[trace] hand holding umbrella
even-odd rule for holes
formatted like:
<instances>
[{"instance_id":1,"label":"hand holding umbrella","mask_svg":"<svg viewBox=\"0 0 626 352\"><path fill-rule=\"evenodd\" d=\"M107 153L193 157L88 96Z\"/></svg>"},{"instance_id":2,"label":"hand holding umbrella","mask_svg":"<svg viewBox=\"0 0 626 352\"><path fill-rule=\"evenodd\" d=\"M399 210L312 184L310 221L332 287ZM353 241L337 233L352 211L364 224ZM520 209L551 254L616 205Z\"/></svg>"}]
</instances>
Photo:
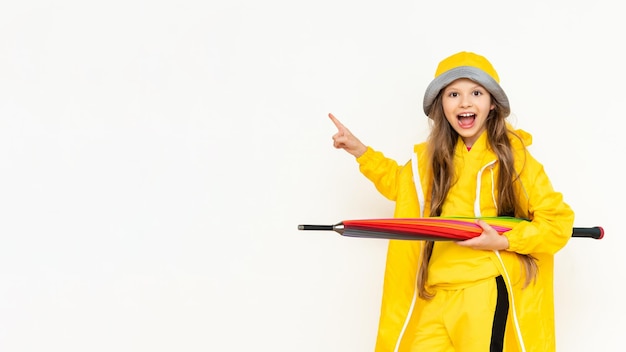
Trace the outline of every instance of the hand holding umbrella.
<instances>
[{"instance_id":1,"label":"hand holding umbrella","mask_svg":"<svg viewBox=\"0 0 626 352\"><path fill-rule=\"evenodd\" d=\"M481 234L475 237L457 242L460 246L468 247L477 250L503 250L508 249L509 243L506 236L502 236L484 220L479 219L474 222L483 230Z\"/></svg>"}]
</instances>

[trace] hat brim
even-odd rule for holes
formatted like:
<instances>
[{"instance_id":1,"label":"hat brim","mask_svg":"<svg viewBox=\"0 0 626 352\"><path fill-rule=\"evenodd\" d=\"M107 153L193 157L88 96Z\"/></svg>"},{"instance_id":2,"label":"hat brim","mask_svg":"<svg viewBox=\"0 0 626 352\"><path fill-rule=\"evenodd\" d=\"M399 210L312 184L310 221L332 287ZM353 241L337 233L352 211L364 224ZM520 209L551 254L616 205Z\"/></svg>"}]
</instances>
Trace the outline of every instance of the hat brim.
<instances>
[{"instance_id":1,"label":"hat brim","mask_svg":"<svg viewBox=\"0 0 626 352\"><path fill-rule=\"evenodd\" d=\"M449 70L439 75L431 82L427 88L424 96L423 107L425 114L428 116L433 103L440 91L448 85L458 79L466 78L482 85L503 108L504 116L508 116L510 112L509 100L506 94L499 84L492 77L482 70L471 66L460 66Z\"/></svg>"}]
</instances>

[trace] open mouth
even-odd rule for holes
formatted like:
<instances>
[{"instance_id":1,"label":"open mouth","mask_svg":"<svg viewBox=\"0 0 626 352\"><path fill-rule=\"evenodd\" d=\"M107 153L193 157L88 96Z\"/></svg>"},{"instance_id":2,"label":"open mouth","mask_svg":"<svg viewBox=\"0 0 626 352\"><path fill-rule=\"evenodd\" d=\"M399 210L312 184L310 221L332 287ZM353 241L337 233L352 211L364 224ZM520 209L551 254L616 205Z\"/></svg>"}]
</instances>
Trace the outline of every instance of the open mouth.
<instances>
[{"instance_id":1,"label":"open mouth","mask_svg":"<svg viewBox=\"0 0 626 352\"><path fill-rule=\"evenodd\" d=\"M459 123L460 127L471 127L473 124L475 120L476 116L474 113L462 113L464 114L460 114L457 116Z\"/></svg>"}]
</instances>

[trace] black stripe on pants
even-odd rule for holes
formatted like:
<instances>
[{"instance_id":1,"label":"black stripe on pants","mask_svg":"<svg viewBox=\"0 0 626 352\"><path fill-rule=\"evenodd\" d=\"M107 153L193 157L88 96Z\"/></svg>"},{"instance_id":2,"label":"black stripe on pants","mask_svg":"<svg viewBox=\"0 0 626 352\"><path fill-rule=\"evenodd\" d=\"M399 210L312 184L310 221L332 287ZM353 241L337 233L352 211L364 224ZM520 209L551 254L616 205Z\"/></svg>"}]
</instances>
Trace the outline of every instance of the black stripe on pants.
<instances>
[{"instance_id":1,"label":"black stripe on pants","mask_svg":"<svg viewBox=\"0 0 626 352\"><path fill-rule=\"evenodd\" d=\"M497 291L497 299L492 328L492 334L490 348L490 352L503 352L503 346L504 336L509 307L508 293L502 276L496 277Z\"/></svg>"}]
</instances>

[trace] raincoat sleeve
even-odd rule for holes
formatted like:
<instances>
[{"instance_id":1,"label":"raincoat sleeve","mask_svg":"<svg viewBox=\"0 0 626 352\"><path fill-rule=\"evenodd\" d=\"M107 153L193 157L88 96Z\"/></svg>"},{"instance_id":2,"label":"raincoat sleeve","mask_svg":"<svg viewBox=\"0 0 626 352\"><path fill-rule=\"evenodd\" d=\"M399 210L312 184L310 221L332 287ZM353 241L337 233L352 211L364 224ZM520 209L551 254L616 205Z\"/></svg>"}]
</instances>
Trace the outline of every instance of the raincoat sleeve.
<instances>
[{"instance_id":1,"label":"raincoat sleeve","mask_svg":"<svg viewBox=\"0 0 626 352\"><path fill-rule=\"evenodd\" d=\"M510 231L504 234L509 240L509 251L525 254L540 253L553 254L563 248L571 237L574 220L574 212L564 201L561 193L555 191L542 165L528 153L526 153L525 162L519 179L517 192L522 199L526 198L527 202L523 207L527 212L530 222L521 222Z\"/></svg>"},{"instance_id":2,"label":"raincoat sleeve","mask_svg":"<svg viewBox=\"0 0 626 352\"><path fill-rule=\"evenodd\" d=\"M368 147L365 153L358 158L357 159L361 173L366 176L369 180L373 182L379 192L385 197L392 201L396 201L398 197L400 176L403 171L408 165L400 166L395 160L388 158L378 151L373 150L371 147Z\"/></svg>"}]
</instances>

